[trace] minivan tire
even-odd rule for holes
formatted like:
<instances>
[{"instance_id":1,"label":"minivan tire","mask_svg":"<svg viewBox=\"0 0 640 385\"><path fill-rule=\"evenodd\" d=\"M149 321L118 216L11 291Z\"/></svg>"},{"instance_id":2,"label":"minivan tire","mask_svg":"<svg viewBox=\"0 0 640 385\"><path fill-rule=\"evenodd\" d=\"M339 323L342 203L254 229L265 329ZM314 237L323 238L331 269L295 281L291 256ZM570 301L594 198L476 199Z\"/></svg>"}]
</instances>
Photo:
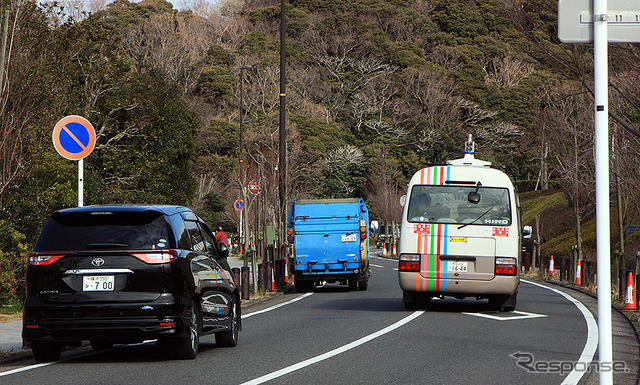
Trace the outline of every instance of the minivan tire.
<instances>
[{"instance_id":1,"label":"minivan tire","mask_svg":"<svg viewBox=\"0 0 640 385\"><path fill-rule=\"evenodd\" d=\"M232 300L230 304L231 318L231 329L227 331L215 333L216 345L220 347L236 347L238 340L238 336L240 321L239 302Z\"/></svg>"},{"instance_id":2,"label":"minivan tire","mask_svg":"<svg viewBox=\"0 0 640 385\"><path fill-rule=\"evenodd\" d=\"M62 344L55 342L40 341L36 342L34 340L31 345L32 352L35 360L40 363L56 361L60 358L62 350Z\"/></svg>"},{"instance_id":3,"label":"minivan tire","mask_svg":"<svg viewBox=\"0 0 640 385\"><path fill-rule=\"evenodd\" d=\"M197 355L199 347L199 337L201 334L201 330L200 313L195 304L192 304L189 313L189 324L187 333L174 341L173 345L175 349L176 356L181 359L194 359Z\"/></svg>"}]
</instances>

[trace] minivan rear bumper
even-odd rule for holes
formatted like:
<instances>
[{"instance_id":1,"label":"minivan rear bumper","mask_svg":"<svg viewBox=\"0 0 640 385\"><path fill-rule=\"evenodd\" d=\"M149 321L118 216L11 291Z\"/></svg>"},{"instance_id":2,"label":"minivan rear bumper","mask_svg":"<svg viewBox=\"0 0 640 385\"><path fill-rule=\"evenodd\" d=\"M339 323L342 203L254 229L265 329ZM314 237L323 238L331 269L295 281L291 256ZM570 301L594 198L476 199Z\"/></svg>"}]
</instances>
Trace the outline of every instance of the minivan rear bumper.
<instances>
[{"instance_id":1,"label":"minivan rear bumper","mask_svg":"<svg viewBox=\"0 0 640 385\"><path fill-rule=\"evenodd\" d=\"M36 297L29 298L25 303L22 337L28 341L57 341L62 342L88 340L110 341L116 343L133 343L181 333L189 326L189 320L188 313L191 305L170 295L162 295L157 302L126 304L117 303L85 304L57 304L43 303Z\"/></svg>"}]
</instances>

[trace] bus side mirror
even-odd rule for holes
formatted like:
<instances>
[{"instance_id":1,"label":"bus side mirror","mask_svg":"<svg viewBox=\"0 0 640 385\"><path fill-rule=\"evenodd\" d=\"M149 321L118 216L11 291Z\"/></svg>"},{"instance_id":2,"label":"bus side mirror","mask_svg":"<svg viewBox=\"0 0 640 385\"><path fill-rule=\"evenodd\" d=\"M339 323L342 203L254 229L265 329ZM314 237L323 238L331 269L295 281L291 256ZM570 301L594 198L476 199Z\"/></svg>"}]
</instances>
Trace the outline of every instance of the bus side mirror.
<instances>
[{"instance_id":1,"label":"bus side mirror","mask_svg":"<svg viewBox=\"0 0 640 385\"><path fill-rule=\"evenodd\" d=\"M532 234L532 227L530 226L524 226L522 232L523 238L531 238Z\"/></svg>"}]
</instances>

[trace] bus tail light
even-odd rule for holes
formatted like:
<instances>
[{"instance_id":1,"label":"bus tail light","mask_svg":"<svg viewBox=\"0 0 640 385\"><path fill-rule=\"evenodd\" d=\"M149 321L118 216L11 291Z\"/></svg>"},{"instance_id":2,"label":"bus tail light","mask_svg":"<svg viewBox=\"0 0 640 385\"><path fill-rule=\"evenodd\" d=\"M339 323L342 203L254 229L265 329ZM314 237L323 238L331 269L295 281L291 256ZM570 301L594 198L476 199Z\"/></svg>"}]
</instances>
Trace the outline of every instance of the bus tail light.
<instances>
[{"instance_id":1,"label":"bus tail light","mask_svg":"<svg viewBox=\"0 0 640 385\"><path fill-rule=\"evenodd\" d=\"M495 275L509 275L513 276L517 275L517 259L510 257L497 257L495 261Z\"/></svg>"},{"instance_id":2,"label":"bus tail light","mask_svg":"<svg viewBox=\"0 0 640 385\"><path fill-rule=\"evenodd\" d=\"M420 254L401 254L399 258L399 271L412 272L420 272Z\"/></svg>"}]
</instances>

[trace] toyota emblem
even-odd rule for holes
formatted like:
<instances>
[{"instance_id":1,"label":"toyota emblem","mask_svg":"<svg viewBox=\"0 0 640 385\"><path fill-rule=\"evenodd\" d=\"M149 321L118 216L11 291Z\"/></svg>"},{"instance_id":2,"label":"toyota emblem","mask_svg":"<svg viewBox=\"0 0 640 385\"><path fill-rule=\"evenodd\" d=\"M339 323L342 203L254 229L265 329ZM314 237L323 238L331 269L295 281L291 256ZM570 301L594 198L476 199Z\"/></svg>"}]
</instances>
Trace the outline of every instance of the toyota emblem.
<instances>
[{"instance_id":1,"label":"toyota emblem","mask_svg":"<svg viewBox=\"0 0 640 385\"><path fill-rule=\"evenodd\" d=\"M91 262L92 265L96 267L99 267L105 264L103 263L105 262L103 258L94 258Z\"/></svg>"}]
</instances>

